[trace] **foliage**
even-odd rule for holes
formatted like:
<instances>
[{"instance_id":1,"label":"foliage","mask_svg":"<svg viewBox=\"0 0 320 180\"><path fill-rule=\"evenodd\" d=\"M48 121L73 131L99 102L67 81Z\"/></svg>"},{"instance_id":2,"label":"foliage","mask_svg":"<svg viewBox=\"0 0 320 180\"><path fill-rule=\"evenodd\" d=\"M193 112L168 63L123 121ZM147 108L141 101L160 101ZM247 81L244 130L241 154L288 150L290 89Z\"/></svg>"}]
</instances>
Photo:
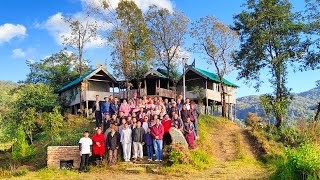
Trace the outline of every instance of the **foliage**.
<instances>
[{"instance_id":1,"label":"foliage","mask_svg":"<svg viewBox=\"0 0 320 180\"><path fill-rule=\"evenodd\" d=\"M22 127L20 125L17 130L17 138L15 143L13 147L13 150L12 155L15 160L24 159L29 157L33 155L34 151L34 149L33 148L29 146L28 142L26 141L26 137L25 132L24 132ZM13 131L12 133L14 133Z\"/></svg>"},{"instance_id":2,"label":"foliage","mask_svg":"<svg viewBox=\"0 0 320 180\"><path fill-rule=\"evenodd\" d=\"M169 146L167 150L168 160L171 165L182 164L187 164L191 163L190 155L188 150L187 147L184 146L179 144L173 144Z\"/></svg>"},{"instance_id":3,"label":"foliage","mask_svg":"<svg viewBox=\"0 0 320 180\"><path fill-rule=\"evenodd\" d=\"M286 0L262 0L258 1L254 0L247 0L246 10L235 16L233 29L239 33L241 42L240 50L235 52L234 61L236 68L240 70L238 78L244 78L248 84L255 79L257 82L256 87L258 90L261 83L260 76L261 72L265 69L268 69L271 75L269 79L274 89L274 100L277 111L275 115L278 127L281 125L284 117L282 113L286 106L281 105L288 100L290 90L286 88L287 78L287 66L292 63L299 63L304 56L307 48L301 41L300 35L303 31L304 25L298 22L297 21L297 15L292 12L292 6L290 2Z\"/></svg>"},{"instance_id":4,"label":"foliage","mask_svg":"<svg viewBox=\"0 0 320 180\"><path fill-rule=\"evenodd\" d=\"M192 93L197 97L198 103L198 105L201 106L203 105L203 99L205 98L204 89L203 87L195 86L194 88L193 86Z\"/></svg>"},{"instance_id":5,"label":"foliage","mask_svg":"<svg viewBox=\"0 0 320 180\"><path fill-rule=\"evenodd\" d=\"M261 127L263 122L262 118L257 116L255 113L251 113L249 112L246 119L245 120L246 125L252 127L253 129L254 130L255 130Z\"/></svg>"},{"instance_id":6,"label":"foliage","mask_svg":"<svg viewBox=\"0 0 320 180\"><path fill-rule=\"evenodd\" d=\"M34 108L36 112L48 112L52 111L54 107L58 106L58 95L53 93L54 89L50 86L46 84L40 83L36 83L38 84L23 84L19 86L16 90L17 95L17 99L15 103L16 105L17 110L19 113L25 111L29 108Z\"/></svg>"},{"instance_id":7,"label":"foliage","mask_svg":"<svg viewBox=\"0 0 320 180\"><path fill-rule=\"evenodd\" d=\"M206 16L191 24L194 26L191 29L191 36L195 39L194 48L202 54L207 60L209 64L214 65L217 74L220 81L221 90L222 108L222 116L227 118L227 113L226 98L227 88L224 83L224 76L231 71L232 67L232 56L235 50L238 38L238 34L216 18L212 16Z\"/></svg>"},{"instance_id":8,"label":"foliage","mask_svg":"<svg viewBox=\"0 0 320 180\"><path fill-rule=\"evenodd\" d=\"M151 6L145 16L146 18L147 26L150 31L150 35L152 46L155 51L156 65L166 68L166 74L168 79L173 80L174 77L169 76L175 73L177 68L182 58L186 58L186 54L183 54L183 47L185 40L185 36L188 32L188 27L189 19L183 14L176 11L171 12L167 9L160 9L155 6Z\"/></svg>"},{"instance_id":9,"label":"foliage","mask_svg":"<svg viewBox=\"0 0 320 180\"><path fill-rule=\"evenodd\" d=\"M121 0L116 9L116 17L119 22L113 29L109 37L108 38L113 48L112 55L113 59L111 64L117 77L124 77L126 83L127 89L129 85L128 81L133 79L137 80L137 86L140 90L140 80L148 70L148 66L153 55L153 50L151 46L151 42L149 36L149 31L146 26L146 23L142 14L142 11L138 7L133 1L127 1Z\"/></svg>"},{"instance_id":10,"label":"foliage","mask_svg":"<svg viewBox=\"0 0 320 180\"><path fill-rule=\"evenodd\" d=\"M55 108L54 107L53 112L43 114L44 124L43 124L45 131L49 133L53 142L55 136L56 138L58 134L58 133L63 125L63 117L60 113L58 109L59 108Z\"/></svg>"},{"instance_id":11,"label":"foliage","mask_svg":"<svg viewBox=\"0 0 320 180\"><path fill-rule=\"evenodd\" d=\"M305 144L300 146L300 147L296 149L292 149L288 148L286 149L285 158L282 163L278 163L277 166L277 171L275 172L274 179L319 179L320 177L320 153L319 148L313 145L307 144Z\"/></svg>"},{"instance_id":12,"label":"foliage","mask_svg":"<svg viewBox=\"0 0 320 180\"><path fill-rule=\"evenodd\" d=\"M29 108L24 112L22 113L21 122L21 124L26 134L30 140L31 144L33 143L33 134L36 129L36 123L38 118L38 114L35 109L36 108Z\"/></svg>"},{"instance_id":13,"label":"foliage","mask_svg":"<svg viewBox=\"0 0 320 180\"><path fill-rule=\"evenodd\" d=\"M29 171L27 170L19 170L15 172L12 174L15 178L16 177L23 176L27 174Z\"/></svg>"},{"instance_id":14,"label":"foliage","mask_svg":"<svg viewBox=\"0 0 320 180\"><path fill-rule=\"evenodd\" d=\"M50 85L55 90L56 90L62 87L78 77L79 76L76 67L76 62L77 58L74 53L68 54L68 51L62 50L56 53L55 53L50 56L40 60L40 62L33 62L27 61L27 65L29 66L30 71L27 76L25 83L34 83L32 84L42 83ZM83 70L84 72L89 71L91 67L84 63Z\"/></svg>"}]
</instances>

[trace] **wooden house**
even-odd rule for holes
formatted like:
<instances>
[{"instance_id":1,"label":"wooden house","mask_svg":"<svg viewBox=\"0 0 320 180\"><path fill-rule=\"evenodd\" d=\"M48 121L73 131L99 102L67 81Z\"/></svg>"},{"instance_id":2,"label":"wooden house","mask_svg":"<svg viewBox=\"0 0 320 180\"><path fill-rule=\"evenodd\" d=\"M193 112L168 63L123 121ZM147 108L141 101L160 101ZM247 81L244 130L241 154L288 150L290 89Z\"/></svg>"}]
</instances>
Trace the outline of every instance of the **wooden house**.
<instances>
[{"instance_id":1,"label":"wooden house","mask_svg":"<svg viewBox=\"0 0 320 180\"><path fill-rule=\"evenodd\" d=\"M199 68L195 68L195 64L188 66L185 71L186 96L188 99L198 101L198 95L193 92L193 88L197 87L203 88L203 95L204 99L203 100L205 107L212 107L213 104L215 108L221 107L221 89L219 77L215 74ZM239 86L225 79L223 79L225 86L226 100L228 111L229 117L235 116L236 100L236 90ZM178 81L177 90L177 94L183 95L183 76L181 76Z\"/></svg>"},{"instance_id":2,"label":"wooden house","mask_svg":"<svg viewBox=\"0 0 320 180\"><path fill-rule=\"evenodd\" d=\"M133 93L137 93L139 97L141 97L145 95L150 96L158 96L171 99L176 97L176 92L174 87L173 81L169 81L167 77L162 73L161 74L160 69L156 69L152 68L144 75L144 77L141 81L140 92L138 92L138 88L137 81L134 80L129 82L132 84L131 90L129 92L129 96L132 96ZM123 81L119 84L123 84L120 87L119 95L120 99L128 98L127 97L127 93L128 95L127 89L124 82Z\"/></svg>"},{"instance_id":3,"label":"wooden house","mask_svg":"<svg viewBox=\"0 0 320 180\"><path fill-rule=\"evenodd\" d=\"M96 95L99 95L101 101L104 97L112 95L117 97L118 93L115 93L114 88L118 87L118 83L114 77L106 71L104 67L100 66L100 67L88 72L82 76L69 83L55 92L59 93L60 97L64 97L68 103L71 108L71 112L76 115L80 106L80 87L82 86L83 103L85 103L84 107L88 116L89 113L89 108L92 107L93 102L96 100Z\"/></svg>"}]
</instances>

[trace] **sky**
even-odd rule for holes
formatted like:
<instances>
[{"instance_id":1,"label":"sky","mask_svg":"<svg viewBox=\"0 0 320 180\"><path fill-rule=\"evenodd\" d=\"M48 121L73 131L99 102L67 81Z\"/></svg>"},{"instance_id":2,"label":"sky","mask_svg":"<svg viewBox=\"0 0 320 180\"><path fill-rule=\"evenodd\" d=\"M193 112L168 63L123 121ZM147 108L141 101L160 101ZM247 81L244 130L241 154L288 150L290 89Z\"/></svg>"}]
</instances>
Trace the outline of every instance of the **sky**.
<instances>
[{"instance_id":1,"label":"sky","mask_svg":"<svg viewBox=\"0 0 320 180\"><path fill-rule=\"evenodd\" d=\"M70 32L67 26L61 18L69 16L81 19L84 15L84 7L98 4L100 0L25 0L23 1L13 0L11 1L4 1L0 7L0 80L17 82L26 79L26 75L29 71L25 61L28 60L35 62L59 51L64 48L62 42L61 35L66 35ZM221 21L228 25L232 25L233 21L233 16L242 11L244 0L225 0L221 1L205 0L198 1L190 0L135 0L138 6L145 12L149 5L154 4L171 10L176 9L184 13L193 21L198 19L207 15L212 15L216 17ZM320 70L301 72L294 72L293 68L289 68L288 82L288 86L292 91L296 93L305 91L315 87L315 81L320 79ZM253 87L254 84L250 85L245 84L243 80L237 80L238 71L235 70L226 76L228 80L235 83L241 87L237 91L237 97L252 95L256 95L273 92L273 85L269 83L268 79L270 76L267 71L263 71L260 78L264 81L258 93ZM85 50L84 58L89 59L94 67L97 60L100 63L107 62L109 65L111 60L110 51L106 46L100 45L105 41L99 38L90 43ZM187 52L190 64L195 58L197 67L214 73L214 67L207 64L205 60L200 56L192 52ZM303 0L294 0L293 3L294 10L301 10L304 6ZM192 40L189 38L186 39L185 49L192 46ZM112 4L116 6L118 0L110 0ZM108 65L107 70L112 74L112 69Z\"/></svg>"}]
</instances>

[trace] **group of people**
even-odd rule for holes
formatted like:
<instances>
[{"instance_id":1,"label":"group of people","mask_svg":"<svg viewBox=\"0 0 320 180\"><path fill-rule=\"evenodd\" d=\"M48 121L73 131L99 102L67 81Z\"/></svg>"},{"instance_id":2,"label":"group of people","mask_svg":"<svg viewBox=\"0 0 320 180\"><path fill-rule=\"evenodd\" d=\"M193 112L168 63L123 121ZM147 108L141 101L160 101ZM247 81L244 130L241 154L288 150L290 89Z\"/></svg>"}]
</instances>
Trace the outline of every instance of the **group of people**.
<instances>
[{"instance_id":1,"label":"group of people","mask_svg":"<svg viewBox=\"0 0 320 180\"><path fill-rule=\"evenodd\" d=\"M106 97L101 101L99 95L96 95L96 100L93 105L92 110L94 112L96 121L96 132L90 139L88 130L84 132L84 136L79 140L79 147L81 159L80 170L86 170L90 156L100 160L107 154L108 165L112 165L116 164L119 152L123 160L127 162L132 161L142 161L144 152L146 152L148 157L148 161L153 161L154 151L155 155L154 161L159 162L163 161L162 150L165 145L171 144L172 140L169 132L170 128L175 128L181 131L185 137L190 149L194 149L195 145L194 141L198 136L198 122L199 112L197 111L195 102L191 101L187 97L184 101L181 95L175 100L171 99L170 103L167 98L157 97L149 97L145 96L138 98L136 92L131 99L123 99L121 105L118 98L112 96Z\"/></svg>"}]
</instances>

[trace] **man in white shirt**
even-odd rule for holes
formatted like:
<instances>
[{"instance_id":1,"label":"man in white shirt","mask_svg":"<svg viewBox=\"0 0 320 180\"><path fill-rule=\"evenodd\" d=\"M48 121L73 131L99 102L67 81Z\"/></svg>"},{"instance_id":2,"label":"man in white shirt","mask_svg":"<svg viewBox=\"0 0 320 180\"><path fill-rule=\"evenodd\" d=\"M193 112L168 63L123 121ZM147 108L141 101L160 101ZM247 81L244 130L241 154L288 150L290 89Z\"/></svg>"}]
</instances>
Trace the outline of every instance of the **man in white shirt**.
<instances>
[{"instance_id":1,"label":"man in white shirt","mask_svg":"<svg viewBox=\"0 0 320 180\"><path fill-rule=\"evenodd\" d=\"M89 137L89 132L87 131L84 132L84 137L82 137L79 141L79 147L81 160L80 165L79 171L88 171L88 164L89 158L92 154L92 147L93 143L91 139Z\"/></svg>"}]
</instances>

